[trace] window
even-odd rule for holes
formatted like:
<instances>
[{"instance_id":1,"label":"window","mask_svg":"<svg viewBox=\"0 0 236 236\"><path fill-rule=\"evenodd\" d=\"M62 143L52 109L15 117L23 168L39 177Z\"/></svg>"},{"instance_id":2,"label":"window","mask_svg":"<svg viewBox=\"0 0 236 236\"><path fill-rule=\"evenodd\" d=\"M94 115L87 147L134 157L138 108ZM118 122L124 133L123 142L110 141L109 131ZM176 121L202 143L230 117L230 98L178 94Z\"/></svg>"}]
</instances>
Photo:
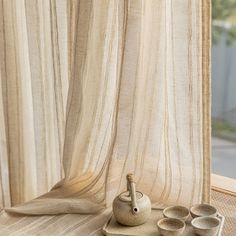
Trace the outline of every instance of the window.
<instances>
[{"instance_id":1,"label":"window","mask_svg":"<svg viewBox=\"0 0 236 236\"><path fill-rule=\"evenodd\" d=\"M236 0L212 0L212 39L213 43L212 52L212 136L212 170L214 174L220 175L236 179Z\"/></svg>"}]
</instances>

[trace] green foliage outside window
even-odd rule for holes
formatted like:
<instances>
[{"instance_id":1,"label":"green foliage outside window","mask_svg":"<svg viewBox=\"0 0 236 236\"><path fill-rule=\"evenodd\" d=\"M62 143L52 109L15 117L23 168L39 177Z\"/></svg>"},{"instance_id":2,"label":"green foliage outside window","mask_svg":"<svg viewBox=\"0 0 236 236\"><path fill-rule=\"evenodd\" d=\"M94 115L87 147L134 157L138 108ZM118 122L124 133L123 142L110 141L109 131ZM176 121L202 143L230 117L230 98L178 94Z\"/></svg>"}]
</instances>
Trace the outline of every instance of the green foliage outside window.
<instances>
[{"instance_id":1,"label":"green foliage outside window","mask_svg":"<svg viewBox=\"0 0 236 236\"><path fill-rule=\"evenodd\" d=\"M213 44L217 44L219 41L224 30L227 36L227 37L226 41L227 45L231 45L235 43L236 43L236 0L212 0L212 38ZM230 22L231 26L229 27L225 27L222 23L224 22Z\"/></svg>"}]
</instances>

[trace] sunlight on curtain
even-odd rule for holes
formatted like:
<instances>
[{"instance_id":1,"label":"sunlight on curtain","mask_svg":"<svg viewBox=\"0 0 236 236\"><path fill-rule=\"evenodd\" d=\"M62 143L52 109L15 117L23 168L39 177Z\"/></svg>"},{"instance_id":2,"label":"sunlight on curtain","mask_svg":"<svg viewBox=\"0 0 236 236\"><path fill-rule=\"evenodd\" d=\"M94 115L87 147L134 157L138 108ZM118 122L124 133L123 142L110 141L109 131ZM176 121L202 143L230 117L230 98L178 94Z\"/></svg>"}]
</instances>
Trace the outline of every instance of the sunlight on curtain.
<instances>
[{"instance_id":1,"label":"sunlight on curtain","mask_svg":"<svg viewBox=\"0 0 236 236\"><path fill-rule=\"evenodd\" d=\"M38 198L6 211L31 214L86 213L94 213L109 205L117 193L125 189L125 176L127 172L134 172L137 182L137 188L149 195L154 203L167 204L175 203L189 206L195 203L209 200L209 154L202 140L209 138L204 131L204 116L209 108L203 101L204 96L208 96L203 83L203 72L208 70L207 65L203 68L207 55L203 50L204 46L203 27L203 7L200 0L177 1L135 0L123 1L117 0L89 1L16 1L1 1L1 36L0 40L2 101L0 107L4 112L0 125L2 130L1 165L8 166L8 172L1 172L2 181L9 182L12 204L21 203L47 191L53 184L62 179L51 191ZM6 184L6 190L2 189L2 195L9 199L9 191ZM61 165L62 156L65 175L64 180ZM68 74L69 76L69 89L67 98Z\"/></svg>"}]
</instances>

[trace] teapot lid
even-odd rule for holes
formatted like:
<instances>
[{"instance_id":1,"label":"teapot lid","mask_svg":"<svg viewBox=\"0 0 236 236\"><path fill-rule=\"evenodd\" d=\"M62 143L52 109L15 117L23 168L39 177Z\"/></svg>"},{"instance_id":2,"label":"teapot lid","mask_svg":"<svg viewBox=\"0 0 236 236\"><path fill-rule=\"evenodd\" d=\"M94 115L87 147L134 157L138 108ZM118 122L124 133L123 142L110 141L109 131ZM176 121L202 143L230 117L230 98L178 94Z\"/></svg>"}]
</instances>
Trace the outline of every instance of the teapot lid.
<instances>
[{"instance_id":1,"label":"teapot lid","mask_svg":"<svg viewBox=\"0 0 236 236\"><path fill-rule=\"evenodd\" d=\"M126 191L124 192L119 195L119 199L126 202L131 202L131 196L129 192L130 191ZM142 198L143 196L143 194L141 192L137 191L136 192L136 199L138 200Z\"/></svg>"}]
</instances>

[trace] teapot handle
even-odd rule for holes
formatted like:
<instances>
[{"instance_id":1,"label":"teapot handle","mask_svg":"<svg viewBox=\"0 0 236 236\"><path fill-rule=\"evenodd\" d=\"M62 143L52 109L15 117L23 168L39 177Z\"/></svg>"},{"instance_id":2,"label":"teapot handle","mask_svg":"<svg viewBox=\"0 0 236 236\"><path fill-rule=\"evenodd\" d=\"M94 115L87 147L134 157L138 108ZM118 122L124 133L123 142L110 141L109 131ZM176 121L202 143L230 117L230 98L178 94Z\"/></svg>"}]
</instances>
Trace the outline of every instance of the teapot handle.
<instances>
[{"instance_id":1,"label":"teapot handle","mask_svg":"<svg viewBox=\"0 0 236 236\"><path fill-rule=\"evenodd\" d=\"M135 214L139 213L139 209L137 204L136 193L135 184L133 176L134 175L130 173L128 174L127 175L127 190L128 190L131 197L132 213Z\"/></svg>"}]
</instances>

